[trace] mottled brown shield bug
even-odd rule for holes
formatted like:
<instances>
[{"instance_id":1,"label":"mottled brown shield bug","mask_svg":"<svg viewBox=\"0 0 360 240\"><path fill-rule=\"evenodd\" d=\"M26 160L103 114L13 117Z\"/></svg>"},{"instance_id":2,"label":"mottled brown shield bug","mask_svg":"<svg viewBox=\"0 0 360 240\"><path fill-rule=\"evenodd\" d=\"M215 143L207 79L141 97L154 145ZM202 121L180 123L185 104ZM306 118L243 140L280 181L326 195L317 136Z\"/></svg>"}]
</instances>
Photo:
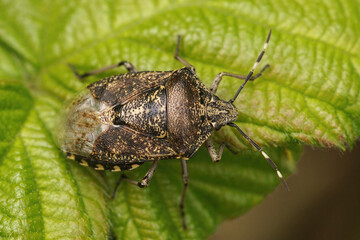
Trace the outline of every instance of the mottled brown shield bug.
<instances>
[{"instance_id":1,"label":"mottled brown shield bug","mask_svg":"<svg viewBox=\"0 0 360 240\"><path fill-rule=\"evenodd\" d=\"M255 69L264 54L271 35L271 30L268 35L263 49L250 72L247 76L224 72L219 73L214 79L210 89L207 89L197 76L193 66L178 55L180 42L179 36L174 57L187 67L171 71L151 71L137 72L131 63L124 61L117 64L80 75L72 65L70 65L77 77L81 79L90 75L96 74L118 66L125 66L129 72L125 74L117 75L102 79L89 85L86 91L77 97L66 109L57 141L60 148L72 159L98 170L124 171L133 169L148 161L154 162L140 183L123 176L119 180L117 186L122 179L145 188L149 183L155 171L159 160L173 158L181 159L184 185L180 205L184 228L186 228L184 209L185 195L188 183L187 160L205 143L211 157L214 162L220 161L226 143L221 144L218 153L210 136L213 132L226 125L236 128L264 157L276 171L279 177L287 189L286 183L279 170L266 153L237 126L233 122L237 120L238 112L233 103L247 82L258 78L263 72L267 65L256 75L252 76ZM215 94L223 75L245 80L231 100L225 101L218 98Z\"/></svg>"}]
</instances>

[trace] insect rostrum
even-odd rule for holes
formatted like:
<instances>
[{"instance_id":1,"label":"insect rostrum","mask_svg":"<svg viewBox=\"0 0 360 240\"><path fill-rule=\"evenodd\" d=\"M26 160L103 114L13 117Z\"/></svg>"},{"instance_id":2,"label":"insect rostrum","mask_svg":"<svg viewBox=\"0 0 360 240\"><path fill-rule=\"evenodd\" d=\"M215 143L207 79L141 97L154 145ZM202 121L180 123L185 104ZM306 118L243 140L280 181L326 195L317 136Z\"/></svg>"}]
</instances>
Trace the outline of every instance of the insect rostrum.
<instances>
[{"instance_id":1,"label":"insect rostrum","mask_svg":"<svg viewBox=\"0 0 360 240\"><path fill-rule=\"evenodd\" d=\"M105 78L91 84L87 88L86 92L81 93L67 108L60 126L61 130L57 140L59 147L65 152L69 158L99 170L123 171L133 169L148 161L154 162L140 183L123 175L119 180L117 186L123 179L140 187L146 187L150 181L160 160L174 158L181 159L182 171L184 185L180 205L184 228L186 228L184 208L185 196L188 183L187 162L204 142L214 163L220 160L226 143L221 144L218 153L210 136L215 131L226 125L236 128L253 146L257 148L276 171L287 190L287 185L277 167L270 159L268 155L237 126L233 122L237 120L238 112L233 103L247 82L255 79L261 75L267 65L256 75L252 76L254 71L264 54L271 35L270 31L263 49L249 74L245 76L232 73L222 72L216 76L209 91L197 77L194 67L178 55L180 42L180 36L175 53L175 58L184 64L184 68L171 71L149 71L137 72L131 63L124 61L117 64L80 75L71 64L74 73L81 79L90 75L102 72L115 67L124 66L128 69L128 73ZM223 75L245 80L234 97L227 101L218 98L215 94Z\"/></svg>"}]
</instances>

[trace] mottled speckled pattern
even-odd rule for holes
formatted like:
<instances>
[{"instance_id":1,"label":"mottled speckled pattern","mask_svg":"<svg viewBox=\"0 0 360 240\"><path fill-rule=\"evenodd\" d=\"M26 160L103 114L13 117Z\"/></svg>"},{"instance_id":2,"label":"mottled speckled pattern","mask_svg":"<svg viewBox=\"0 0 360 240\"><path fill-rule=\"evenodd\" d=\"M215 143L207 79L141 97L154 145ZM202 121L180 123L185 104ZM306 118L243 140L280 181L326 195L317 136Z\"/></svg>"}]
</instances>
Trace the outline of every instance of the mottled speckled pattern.
<instances>
[{"instance_id":1,"label":"mottled speckled pattern","mask_svg":"<svg viewBox=\"0 0 360 240\"><path fill-rule=\"evenodd\" d=\"M165 86L161 85L161 86L155 88L139 95L133 98L123 105L119 105L113 108L114 117L113 115L114 125L124 125L128 126L136 131L153 136L158 138L162 138L166 137L167 129L166 95Z\"/></svg>"},{"instance_id":2,"label":"mottled speckled pattern","mask_svg":"<svg viewBox=\"0 0 360 240\"><path fill-rule=\"evenodd\" d=\"M252 77L255 69L264 54L271 35L270 30L262 51L258 57L250 73L246 76L233 73L221 72L215 77L209 91L196 76L195 68L188 62L178 55L181 37L179 36L174 58L183 63L186 67L173 71L155 72L137 72L134 66L125 60L116 64L81 74L71 65L70 66L79 79L120 66L125 66L129 73L105 78L88 86L88 92L73 101L68 108L61 126L65 129L58 139L59 146L68 154L68 158L78 161L82 165L90 166L98 170L110 170L115 171L130 170L140 166L143 162L152 161L151 166L141 181L132 180L123 175L119 179L113 193L113 198L122 179L141 187L148 186L160 159L175 158L181 159L183 188L179 206L182 219L183 229L187 228L185 218L184 206L188 180L187 159L188 161L204 142L214 163L220 161L224 147L228 145L224 142L220 145L218 153L213 142L209 137L214 131L218 130L223 126L227 125L238 130L250 144L254 146L272 166L287 189L287 185L278 168L266 153L233 122L237 120L238 112L233 103L247 82L260 76L269 65L265 66L258 74ZM244 80L233 98L228 101L221 100L215 94L221 80L224 75Z\"/></svg>"},{"instance_id":3,"label":"mottled speckled pattern","mask_svg":"<svg viewBox=\"0 0 360 240\"><path fill-rule=\"evenodd\" d=\"M216 105L210 93L192 71L186 68L164 72L134 72L113 76L103 79L88 86L88 92L81 95L72 102L67 109L62 125L65 130L59 137L60 147L74 159L83 165L87 165L99 170L107 169L115 171L131 169L138 166L143 162L169 158L190 158L211 134L214 130L211 120L215 116L208 116L207 107ZM212 109L210 114L219 114Z\"/></svg>"},{"instance_id":4,"label":"mottled speckled pattern","mask_svg":"<svg viewBox=\"0 0 360 240\"><path fill-rule=\"evenodd\" d=\"M113 106L119 104L123 104L141 93L146 92L146 91L165 84L173 73L172 71L158 72L147 72L132 72L119 75L111 76L98 81L88 86L88 88L94 97L96 99L110 106Z\"/></svg>"}]
</instances>

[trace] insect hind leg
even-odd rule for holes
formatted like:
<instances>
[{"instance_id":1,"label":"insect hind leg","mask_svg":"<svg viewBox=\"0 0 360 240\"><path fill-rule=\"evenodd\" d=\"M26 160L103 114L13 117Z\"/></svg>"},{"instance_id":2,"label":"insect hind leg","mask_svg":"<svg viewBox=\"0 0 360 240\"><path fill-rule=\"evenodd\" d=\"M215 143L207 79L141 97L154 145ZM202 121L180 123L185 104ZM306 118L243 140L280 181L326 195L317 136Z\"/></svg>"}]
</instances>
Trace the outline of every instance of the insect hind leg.
<instances>
[{"instance_id":1,"label":"insect hind leg","mask_svg":"<svg viewBox=\"0 0 360 240\"><path fill-rule=\"evenodd\" d=\"M182 172L183 184L183 188L180 203L180 211L182 219L183 228L186 229L187 229L187 227L185 217L185 213L184 206L186 193L188 185L188 172L187 167L186 158L181 158Z\"/></svg>"},{"instance_id":2,"label":"insect hind leg","mask_svg":"<svg viewBox=\"0 0 360 240\"><path fill-rule=\"evenodd\" d=\"M79 74L75 66L69 63L68 64L68 65L71 69L76 77L80 80L82 80L87 77L90 76L105 72L106 71L122 66L124 66L128 71L129 72L137 72L137 71L133 64L129 62L125 61L121 61L121 62L111 65L101 68L89 71L82 74Z\"/></svg>"},{"instance_id":3,"label":"insect hind leg","mask_svg":"<svg viewBox=\"0 0 360 240\"><path fill-rule=\"evenodd\" d=\"M195 74L195 70L194 66L187 61L183 58L180 55L179 57L179 52L181 40L181 35L178 35L177 38L177 44L174 55L174 58L183 64L188 68Z\"/></svg>"}]
</instances>

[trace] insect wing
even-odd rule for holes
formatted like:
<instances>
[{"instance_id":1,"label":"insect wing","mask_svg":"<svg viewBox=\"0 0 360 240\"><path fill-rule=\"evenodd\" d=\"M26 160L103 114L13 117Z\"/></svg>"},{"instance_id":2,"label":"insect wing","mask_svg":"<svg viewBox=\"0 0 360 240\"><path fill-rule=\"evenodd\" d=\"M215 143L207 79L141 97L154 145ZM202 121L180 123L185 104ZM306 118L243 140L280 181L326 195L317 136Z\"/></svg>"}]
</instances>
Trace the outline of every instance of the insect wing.
<instances>
[{"instance_id":1,"label":"insect wing","mask_svg":"<svg viewBox=\"0 0 360 240\"><path fill-rule=\"evenodd\" d=\"M167 139L163 139L150 136L137 132L125 126L110 126L107 131L100 135L94 144L94 148L91 154L91 158L104 162L108 161L110 164L119 163L127 164L136 162L151 161L156 159L173 158L177 156L177 154L171 147Z\"/></svg>"},{"instance_id":2,"label":"insect wing","mask_svg":"<svg viewBox=\"0 0 360 240\"><path fill-rule=\"evenodd\" d=\"M170 71L166 71L162 72L133 72L120 75L111 76L103 79L92 84L88 86L88 88L95 99L105 103L110 106L113 106L119 104L124 104L130 99L146 91L158 86L162 85L167 82L169 77L173 73Z\"/></svg>"}]
</instances>

